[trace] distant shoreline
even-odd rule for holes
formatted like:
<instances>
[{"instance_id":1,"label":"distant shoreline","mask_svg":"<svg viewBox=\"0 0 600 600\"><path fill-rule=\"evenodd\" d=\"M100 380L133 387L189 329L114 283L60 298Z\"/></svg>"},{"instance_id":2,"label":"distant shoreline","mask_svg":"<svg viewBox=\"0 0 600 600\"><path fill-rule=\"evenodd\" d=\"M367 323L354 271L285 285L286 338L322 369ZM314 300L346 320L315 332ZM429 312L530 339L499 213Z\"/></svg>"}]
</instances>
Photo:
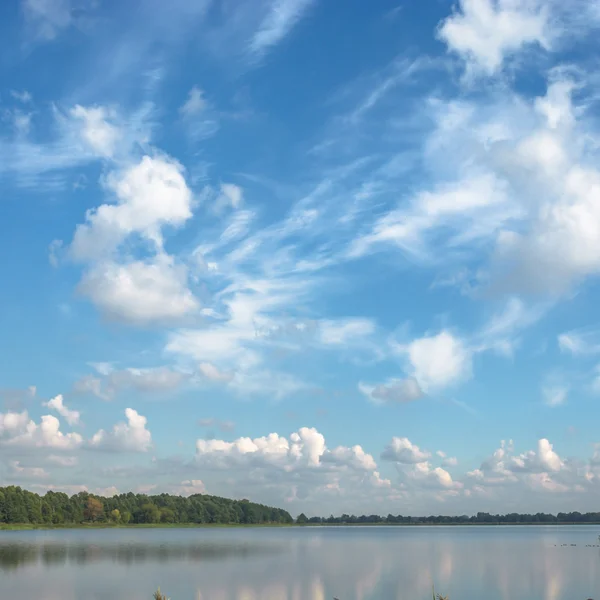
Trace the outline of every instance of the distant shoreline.
<instances>
[{"instance_id":1,"label":"distant shoreline","mask_svg":"<svg viewBox=\"0 0 600 600\"><path fill-rule=\"evenodd\" d=\"M108 523L82 524L0 524L0 531L55 530L75 529L80 530L123 529L228 529L237 528L241 529L256 528L337 528L380 527L408 528L423 527L510 527L518 526L537 527L590 526L600 526L600 522L561 522L551 523L529 522L490 522L486 523L325 523L303 524L238 524L234 523L230 524L184 523L166 524L162 523L152 524L147 523L133 524L112 524Z\"/></svg>"}]
</instances>

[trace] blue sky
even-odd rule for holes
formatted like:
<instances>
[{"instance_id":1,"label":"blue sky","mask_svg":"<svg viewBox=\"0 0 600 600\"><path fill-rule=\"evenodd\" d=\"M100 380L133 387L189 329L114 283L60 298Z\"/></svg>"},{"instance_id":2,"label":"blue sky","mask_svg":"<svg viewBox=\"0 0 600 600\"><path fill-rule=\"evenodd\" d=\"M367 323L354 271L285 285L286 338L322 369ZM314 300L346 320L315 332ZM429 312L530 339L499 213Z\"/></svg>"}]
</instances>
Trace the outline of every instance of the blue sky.
<instances>
[{"instance_id":1,"label":"blue sky","mask_svg":"<svg viewBox=\"0 0 600 600\"><path fill-rule=\"evenodd\" d=\"M600 4L591 1L503 0L332 2L306 0L126 2L56 0L2 2L0 93L1 287L0 482L42 490L206 492L276 504L295 512L463 513L477 511L595 510L600 486L600 440L596 428L600 397L600 327L597 316L600 264L600 195L597 50Z\"/></svg>"}]
</instances>

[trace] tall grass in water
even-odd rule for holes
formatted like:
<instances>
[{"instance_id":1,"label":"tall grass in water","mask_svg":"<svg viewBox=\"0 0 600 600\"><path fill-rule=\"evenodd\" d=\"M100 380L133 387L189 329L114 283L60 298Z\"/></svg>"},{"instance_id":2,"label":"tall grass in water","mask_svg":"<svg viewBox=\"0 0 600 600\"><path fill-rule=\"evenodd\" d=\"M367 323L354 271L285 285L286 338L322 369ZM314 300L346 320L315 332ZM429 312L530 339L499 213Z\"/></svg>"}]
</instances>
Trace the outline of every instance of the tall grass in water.
<instances>
[{"instance_id":1,"label":"tall grass in water","mask_svg":"<svg viewBox=\"0 0 600 600\"><path fill-rule=\"evenodd\" d=\"M442 596L439 594L436 595L434 586L432 584L432 596L433 600L449 600L447 596Z\"/></svg>"}]
</instances>

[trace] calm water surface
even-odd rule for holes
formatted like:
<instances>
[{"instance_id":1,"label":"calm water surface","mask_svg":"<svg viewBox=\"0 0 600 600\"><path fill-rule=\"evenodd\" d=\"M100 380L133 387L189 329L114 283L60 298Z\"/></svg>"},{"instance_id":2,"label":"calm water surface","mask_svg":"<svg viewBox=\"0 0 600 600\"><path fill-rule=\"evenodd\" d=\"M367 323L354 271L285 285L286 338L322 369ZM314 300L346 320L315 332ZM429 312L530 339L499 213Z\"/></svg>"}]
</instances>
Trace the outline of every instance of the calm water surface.
<instances>
[{"instance_id":1,"label":"calm water surface","mask_svg":"<svg viewBox=\"0 0 600 600\"><path fill-rule=\"evenodd\" d=\"M585 600L590 597L600 600L600 548L586 547L598 543L599 527L378 527L314 528L77 530L0 532L0 598L14 600L148 600L158 585L175 600L330 600L335 596L343 600L430 600L432 582L453 600Z\"/></svg>"}]
</instances>

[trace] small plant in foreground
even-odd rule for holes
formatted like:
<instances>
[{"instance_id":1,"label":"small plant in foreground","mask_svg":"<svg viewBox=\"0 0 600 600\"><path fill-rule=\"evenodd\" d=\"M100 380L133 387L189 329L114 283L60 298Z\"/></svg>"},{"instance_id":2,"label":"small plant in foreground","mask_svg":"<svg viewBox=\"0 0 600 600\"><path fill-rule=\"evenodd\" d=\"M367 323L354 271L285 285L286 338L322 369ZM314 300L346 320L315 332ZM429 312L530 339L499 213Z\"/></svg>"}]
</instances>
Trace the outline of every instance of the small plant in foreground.
<instances>
[{"instance_id":1,"label":"small plant in foreground","mask_svg":"<svg viewBox=\"0 0 600 600\"><path fill-rule=\"evenodd\" d=\"M154 593L153 598L153 600L169 600L166 596L161 593L160 588L158 588L158 590Z\"/></svg>"}]
</instances>

